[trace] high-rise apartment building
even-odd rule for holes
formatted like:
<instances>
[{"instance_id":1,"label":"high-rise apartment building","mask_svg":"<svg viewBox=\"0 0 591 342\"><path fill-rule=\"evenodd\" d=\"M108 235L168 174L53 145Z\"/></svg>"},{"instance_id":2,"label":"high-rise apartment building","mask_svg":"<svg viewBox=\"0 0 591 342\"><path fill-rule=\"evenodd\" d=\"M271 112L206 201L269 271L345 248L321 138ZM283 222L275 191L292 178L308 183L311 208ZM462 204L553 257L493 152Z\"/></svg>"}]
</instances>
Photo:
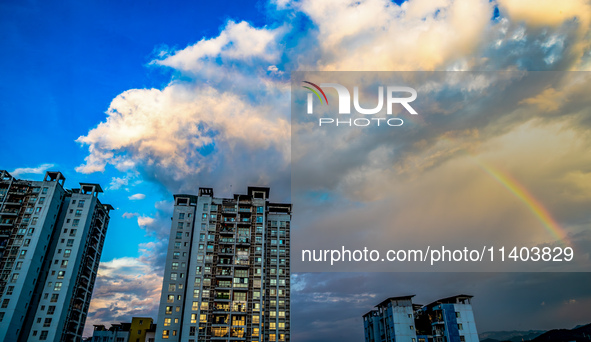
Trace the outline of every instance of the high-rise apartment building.
<instances>
[{"instance_id":1,"label":"high-rise apartment building","mask_svg":"<svg viewBox=\"0 0 591 342\"><path fill-rule=\"evenodd\" d=\"M249 187L246 195L235 194L232 198L215 198L211 188L200 188L197 196L178 194L174 196L175 200L156 331L156 341L185 341L190 342L221 341L290 341L290 266L289 262L291 205L268 202L270 188L260 187Z\"/></svg>"},{"instance_id":2,"label":"high-rise apartment building","mask_svg":"<svg viewBox=\"0 0 591 342\"><path fill-rule=\"evenodd\" d=\"M98 193L103 192L99 184L81 183L79 189L64 190L65 177L59 172L47 172L43 181L20 180L13 177L6 171L0 170L0 341L77 341L81 339L109 219L109 211L113 209L110 205L100 203Z\"/></svg>"},{"instance_id":3,"label":"high-rise apartment building","mask_svg":"<svg viewBox=\"0 0 591 342\"><path fill-rule=\"evenodd\" d=\"M391 297L376 305L377 310L373 310L363 315L365 338L365 342L479 342L471 303L472 296L461 295L440 299L424 306L411 303L414 295L409 296Z\"/></svg>"}]
</instances>

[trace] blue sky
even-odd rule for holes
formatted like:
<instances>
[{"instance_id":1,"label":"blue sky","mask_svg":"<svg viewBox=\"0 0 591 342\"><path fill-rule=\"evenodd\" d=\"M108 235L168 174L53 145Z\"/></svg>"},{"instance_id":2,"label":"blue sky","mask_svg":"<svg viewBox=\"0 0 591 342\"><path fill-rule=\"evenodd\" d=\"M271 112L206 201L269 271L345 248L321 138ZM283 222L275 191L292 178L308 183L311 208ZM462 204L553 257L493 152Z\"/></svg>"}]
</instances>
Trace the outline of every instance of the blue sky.
<instances>
[{"instance_id":1,"label":"blue sky","mask_svg":"<svg viewBox=\"0 0 591 342\"><path fill-rule=\"evenodd\" d=\"M228 20L236 18L249 21L255 25L264 25L265 20L261 1L218 1L214 7L210 2L193 3L190 7L183 1L141 3L137 2L95 1L81 3L77 1L1 1L0 17L1 47L0 65L3 82L0 86L0 112L8 127L19 128L4 130L0 141L11 148L2 150L3 167L10 171L25 167L36 167L42 164L54 164L51 170L59 170L67 176L67 187L76 187L79 182L99 182L105 189L117 173L112 170L86 175L74 171L88 153L76 140L104 119L111 100L123 91L132 88L160 88L170 82L172 72L148 65L159 47L183 48L207 36L215 36ZM170 194L160 186L147 182L133 186L132 194L125 191L107 191L100 197L103 202L112 203L118 210L113 213L106 246L103 252L103 260L126 256L138 256L137 243L150 241L136 224L120 217L126 210L148 214L154 211L154 201L170 200ZM147 194L146 201L132 201L127 198L135 193ZM43 175L23 174L20 176L38 179Z\"/></svg>"},{"instance_id":2,"label":"blue sky","mask_svg":"<svg viewBox=\"0 0 591 342\"><path fill-rule=\"evenodd\" d=\"M294 71L445 71L496 70L587 71L559 74L538 93L531 94L502 77L444 86L442 94L476 89L493 93L510 84L517 109L508 105L488 115L442 116L416 120L409 135L362 135L337 153L316 146L333 146L337 142L312 134L302 152L317 152L315 184L304 192L307 204L325 206L325 230L314 232L318 243L334 239L330 229L339 229L342 204L365 210L351 213L351 222L373 212L401 213L395 217L408 225L412 237L414 220L421 219L424 226L438 225L443 215L451 237L471 231L474 241L525 241L536 244L552 243L526 207L457 152L462 149L520 181L582 248L589 248L591 188L588 87L591 82L591 4L585 0L555 1L547 0L419 0L392 2L385 0L274 0L260 1L173 2L169 1L77 2L72 1L0 2L0 65L1 167L21 178L40 179L46 169L63 171L68 189L82 182L99 182L105 190L100 199L114 206L86 328L128 320L135 314L156 317L169 229L172 193L194 193L199 186L213 187L218 197L244 192L247 185L269 185L273 201L290 201L291 162L290 73ZM294 277L294 341L354 341L360 339L360 316L385 296L407 294L420 282L418 299L426 301L468 291L480 299L479 330L559 328L588 322L591 305L587 273L557 274L366 274L312 273ZM519 302L521 323L506 315L500 303ZM369 232L350 235L337 231L342 240L376 241ZM398 238L376 231L385 245ZM297 217L302 228L306 223L304 215ZM577 284L560 290L559 283ZM445 282L444 288L430 285Z\"/></svg>"}]
</instances>

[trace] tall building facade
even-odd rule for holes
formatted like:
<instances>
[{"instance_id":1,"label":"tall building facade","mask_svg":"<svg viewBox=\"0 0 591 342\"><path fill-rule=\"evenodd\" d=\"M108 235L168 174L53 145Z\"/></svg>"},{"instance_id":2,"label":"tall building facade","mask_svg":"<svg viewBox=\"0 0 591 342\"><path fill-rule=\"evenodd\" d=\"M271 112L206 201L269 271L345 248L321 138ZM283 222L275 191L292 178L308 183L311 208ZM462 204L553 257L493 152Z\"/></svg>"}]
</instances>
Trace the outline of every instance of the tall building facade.
<instances>
[{"instance_id":1,"label":"tall building facade","mask_svg":"<svg viewBox=\"0 0 591 342\"><path fill-rule=\"evenodd\" d=\"M424 306L411 303L414 295L409 296L391 297L376 305L376 309L370 311L363 316L365 338L365 342L478 342L479 340L471 304L471 295L461 295L440 299Z\"/></svg>"},{"instance_id":2,"label":"tall building facade","mask_svg":"<svg viewBox=\"0 0 591 342\"><path fill-rule=\"evenodd\" d=\"M174 196L175 200L156 331L156 341L185 341L190 342L221 341L290 341L290 335L290 238L291 204L269 203L269 187L249 187L246 195L235 194L232 198L215 198L212 188L200 188L197 196L179 194Z\"/></svg>"},{"instance_id":3,"label":"tall building facade","mask_svg":"<svg viewBox=\"0 0 591 342\"><path fill-rule=\"evenodd\" d=\"M109 219L109 212L112 207L99 201L98 195L102 190L99 184L81 183L79 189L64 190L65 177L59 172L47 172L43 181L20 180L13 177L6 171L0 170L0 341L77 341L81 339Z\"/></svg>"}]
</instances>

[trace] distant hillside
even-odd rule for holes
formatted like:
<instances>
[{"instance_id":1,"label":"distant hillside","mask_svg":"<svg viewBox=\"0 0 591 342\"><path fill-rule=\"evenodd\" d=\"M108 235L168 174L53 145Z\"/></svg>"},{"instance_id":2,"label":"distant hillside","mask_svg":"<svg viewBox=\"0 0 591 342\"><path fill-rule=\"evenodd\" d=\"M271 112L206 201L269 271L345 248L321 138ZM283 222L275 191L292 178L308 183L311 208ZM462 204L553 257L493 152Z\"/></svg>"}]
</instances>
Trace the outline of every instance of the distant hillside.
<instances>
[{"instance_id":1,"label":"distant hillside","mask_svg":"<svg viewBox=\"0 0 591 342\"><path fill-rule=\"evenodd\" d=\"M551 330L542 334L533 340L535 342L555 341L558 342L578 342L591 341L591 324L586 325L578 327L570 330L566 329L561 329Z\"/></svg>"},{"instance_id":2,"label":"distant hillside","mask_svg":"<svg viewBox=\"0 0 591 342\"><path fill-rule=\"evenodd\" d=\"M488 342L508 341L513 342L528 341L532 340L547 331L541 330L530 330L528 331L506 331L490 332L486 332L479 334L479 340L482 342L489 340Z\"/></svg>"},{"instance_id":3,"label":"distant hillside","mask_svg":"<svg viewBox=\"0 0 591 342\"><path fill-rule=\"evenodd\" d=\"M485 332L478 335L481 342L518 342L522 341L543 342L587 342L591 341L591 324L579 326L572 329L556 329L548 331L539 331L535 330L525 331L513 331Z\"/></svg>"}]
</instances>

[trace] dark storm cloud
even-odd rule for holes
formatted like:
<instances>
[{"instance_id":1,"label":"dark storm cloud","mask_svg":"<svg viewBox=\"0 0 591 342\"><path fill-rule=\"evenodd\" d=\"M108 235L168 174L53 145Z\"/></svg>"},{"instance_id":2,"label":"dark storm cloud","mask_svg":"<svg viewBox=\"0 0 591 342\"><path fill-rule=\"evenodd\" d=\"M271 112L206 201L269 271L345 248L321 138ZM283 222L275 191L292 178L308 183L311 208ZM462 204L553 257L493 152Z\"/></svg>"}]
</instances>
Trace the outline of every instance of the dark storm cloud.
<instances>
[{"instance_id":1,"label":"dark storm cloud","mask_svg":"<svg viewBox=\"0 0 591 342\"><path fill-rule=\"evenodd\" d=\"M358 342L363 341L363 328L362 315L371 310L377 304L388 297L414 294L413 303L427 304L438 299L459 294L469 294L474 296L472 302L478 333L487 331L571 328L579 324L591 324L591 293L587 290L591 280L591 273L302 273L296 275L294 283L297 288L292 295L293 340Z\"/></svg>"}]
</instances>

